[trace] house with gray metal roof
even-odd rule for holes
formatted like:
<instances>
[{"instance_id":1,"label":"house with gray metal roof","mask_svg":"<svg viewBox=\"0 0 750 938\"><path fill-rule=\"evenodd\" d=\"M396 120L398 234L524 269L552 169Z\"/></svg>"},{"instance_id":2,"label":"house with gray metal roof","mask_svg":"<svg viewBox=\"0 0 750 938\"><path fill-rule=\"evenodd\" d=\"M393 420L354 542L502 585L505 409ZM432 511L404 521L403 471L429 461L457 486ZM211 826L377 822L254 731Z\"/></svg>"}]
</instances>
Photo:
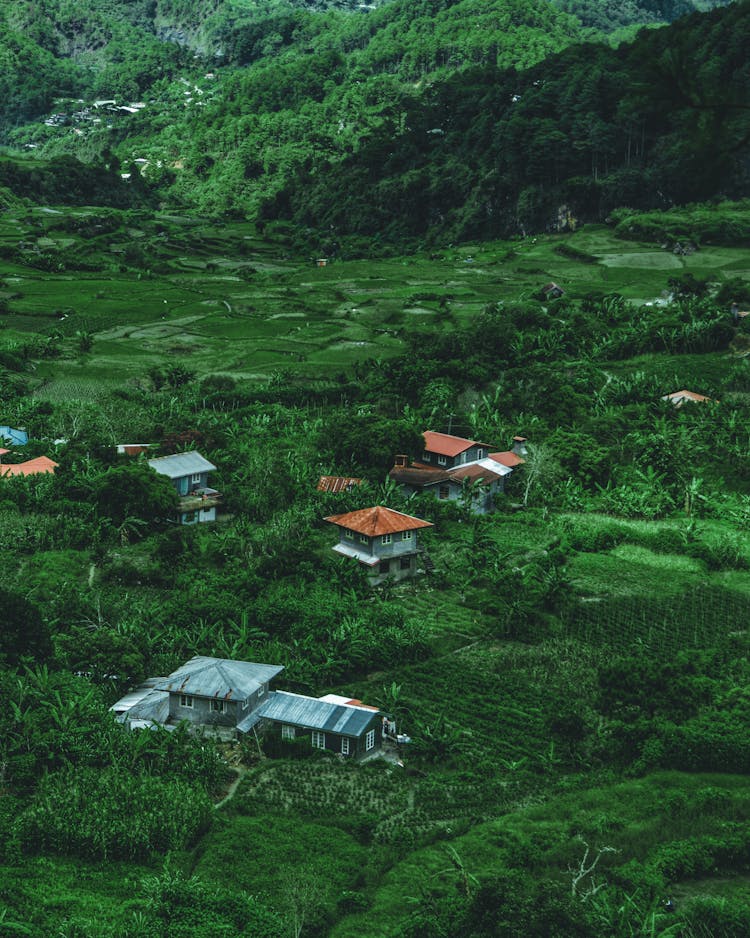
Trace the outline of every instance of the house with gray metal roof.
<instances>
[{"instance_id":1,"label":"house with gray metal roof","mask_svg":"<svg viewBox=\"0 0 750 938\"><path fill-rule=\"evenodd\" d=\"M220 493L215 489L208 486L208 477L217 467L196 451L194 451L148 459L148 463L154 470L170 479L180 498L178 509L178 519L181 524L193 524L214 521L216 517L216 508L221 499Z\"/></svg>"},{"instance_id":2,"label":"house with gray metal roof","mask_svg":"<svg viewBox=\"0 0 750 938\"><path fill-rule=\"evenodd\" d=\"M358 700L330 694L320 699L287 692L270 690L270 683L283 670L283 666L196 656L165 678L152 678L124 696L110 708L118 721L132 728L161 725L170 728L184 721L199 727L224 728L240 734L265 732L273 733L287 742L307 736L312 747L353 758L374 754L381 748L384 736L391 724L385 725L383 712Z\"/></svg>"},{"instance_id":3,"label":"house with gray metal roof","mask_svg":"<svg viewBox=\"0 0 750 938\"><path fill-rule=\"evenodd\" d=\"M309 736L312 747L338 754L344 757L354 758L376 753L382 747L383 733L383 713L376 708L353 702L341 703L280 691L271 694L259 710L258 715L270 733L274 728L280 733L282 740L290 741L303 736Z\"/></svg>"},{"instance_id":4,"label":"house with gray metal roof","mask_svg":"<svg viewBox=\"0 0 750 938\"><path fill-rule=\"evenodd\" d=\"M154 689L168 694L169 700L168 722L175 723L185 720L194 724L216 726L235 727L257 709L269 693L269 682L283 670L283 666L196 656L167 677L156 684Z\"/></svg>"}]
</instances>

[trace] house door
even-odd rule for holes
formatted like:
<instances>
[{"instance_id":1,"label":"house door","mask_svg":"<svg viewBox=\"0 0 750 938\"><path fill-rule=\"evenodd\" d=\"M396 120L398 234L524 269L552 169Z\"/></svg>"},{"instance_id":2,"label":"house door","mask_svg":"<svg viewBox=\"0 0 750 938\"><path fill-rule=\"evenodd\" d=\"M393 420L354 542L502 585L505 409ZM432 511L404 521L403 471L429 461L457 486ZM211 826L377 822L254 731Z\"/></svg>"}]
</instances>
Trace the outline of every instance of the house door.
<instances>
[{"instance_id":1,"label":"house door","mask_svg":"<svg viewBox=\"0 0 750 938\"><path fill-rule=\"evenodd\" d=\"M187 476L179 479L179 494L183 496L188 495L189 484L189 480Z\"/></svg>"}]
</instances>

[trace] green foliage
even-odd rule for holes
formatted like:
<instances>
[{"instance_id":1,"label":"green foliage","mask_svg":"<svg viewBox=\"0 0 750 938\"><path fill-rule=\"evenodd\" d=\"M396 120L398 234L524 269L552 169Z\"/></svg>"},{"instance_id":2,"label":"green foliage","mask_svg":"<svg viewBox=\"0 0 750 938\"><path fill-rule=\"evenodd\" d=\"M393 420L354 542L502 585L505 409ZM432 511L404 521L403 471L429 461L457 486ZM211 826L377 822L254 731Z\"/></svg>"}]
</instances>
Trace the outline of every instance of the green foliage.
<instances>
[{"instance_id":1,"label":"green foliage","mask_svg":"<svg viewBox=\"0 0 750 938\"><path fill-rule=\"evenodd\" d=\"M99 517L108 519L113 525L121 527L133 519L151 524L165 521L175 513L178 501L178 495L170 480L158 473L145 463L136 463L110 468L93 482L93 493Z\"/></svg>"},{"instance_id":2,"label":"green foliage","mask_svg":"<svg viewBox=\"0 0 750 938\"><path fill-rule=\"evenodd\" d=\"M49 632L36 607L21 595L0 588L0 613L3 619L3 627L0 631L0 661L12 666L26 658L42 660L51 652Z\"/></svg>"},{"instance_id":3,"label":"green foliage","mask_svg":"<svg viewBox=\"0 0 750 938\"><path fill-rule=\"evenodd\" d=\"M166 864L162 872L146 878L142 885L148 908L157 921L155 934L179 938L210 938L223 935L251 935L255 938L277 938L283 925L278 918L260 899L206 881L195 875L189 877Z\"/></svg>"},{"instance_id":4,"label":"green foliage","mask_svg":"<svg viewBox=\"0 0 750 938\"><path fill-rule=\"evenodd\" d=\"M50 774L41 783L35 799L19 818L15 834L27 851L46 850L85 857L142 858L151 854L183 849L208 827L212 808L204 791L191 784L111 769L95 771L78 768Z\"/></svg>"}]
</instances>

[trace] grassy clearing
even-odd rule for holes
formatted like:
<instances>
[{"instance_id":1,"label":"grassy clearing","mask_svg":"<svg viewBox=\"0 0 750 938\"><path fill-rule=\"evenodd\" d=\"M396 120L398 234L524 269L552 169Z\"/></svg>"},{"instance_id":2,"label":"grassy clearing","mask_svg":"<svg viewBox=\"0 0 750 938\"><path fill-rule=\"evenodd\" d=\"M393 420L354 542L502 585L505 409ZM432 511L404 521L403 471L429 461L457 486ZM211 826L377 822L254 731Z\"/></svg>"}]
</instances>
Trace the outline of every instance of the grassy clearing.
<instances>
[{"instance_id":1,"label":"grassy clearing","mask_svg":"<svg viewBox=\"0 0 750 938\"><path fill-rule=\"evenodd\" d=\"M744 779L737 776L697 776L663 772L632 782L554 797L544 803L519 809L501 818L476 826L450 841L468 873L488 877L520 862L537 876L563 883L570 882L569 867L579 860L583 851L581 837L594 847L611 846L616 852L604 856L598 875L609 881L632 860L658 866L660 850L688 839L721 835L727 821L744 823L750 818L750 798ZM385 938L396 933L410 912L403 900L404 895L448 895L456 888L455 873L445 844L437 843L412 853L386 873L374 892L368 912L349 916L335 926L331 938ZM681 883L680 896L689 899L705 890L705 879L695 886L687 879ZM738 889L744 890L747 884L745 876L719 873L720 882L738 880Z\"/></svg>"}]
</instances>

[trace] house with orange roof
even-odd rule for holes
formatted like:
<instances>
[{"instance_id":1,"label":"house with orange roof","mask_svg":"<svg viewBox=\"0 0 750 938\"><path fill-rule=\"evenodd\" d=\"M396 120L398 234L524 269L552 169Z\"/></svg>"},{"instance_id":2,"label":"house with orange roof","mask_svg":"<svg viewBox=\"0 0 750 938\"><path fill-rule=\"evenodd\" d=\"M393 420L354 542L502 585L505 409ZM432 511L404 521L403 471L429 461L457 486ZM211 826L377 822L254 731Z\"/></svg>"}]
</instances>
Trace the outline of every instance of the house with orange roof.
<instances>
[{"instance_id":1,"label":"house with orange roof","mask_svg":"<svg viewBox=\"0 0 750 938\"><path fill-rule=\"evenodd\" d=\"M428 467L449 469L481 459L486 456L491 448L490 444L484 443L434 431L423 431L424 447L421 460Z\"/></svg>"},{"instance_id":2,"label":"house with orange roof","mask_svg":"<svg viewBox=\"0 0 750 938\"><path fill-rule=\"evenodd\" d=\"M394 467L389 471L389 478L400 485L406 494L428 492L441 500L462 501L473 514L485 514L494 507L494 497L504 491L504 480L518 466L524 463L526 438L520 436L514 437L512 450L492 453L488 444L427 430L423 435L426 445L419 462L409 464L407 455L396 455Z\"/></svg>"},{"instance_id":3,"label":"house with orange roof","mask_svg":"<svg viewBox=\"0 0 750 938\"><path fill-rule=\"evenodd\" d=\"M429 522L382 506L373 507L327 517L323 520L338 526L339 542L332 549L338 554L357 560L367 571L371 585L378 585L387 579L398 581L416 576L418 572L418 531L434 526Z\"/></svg>"},{"instance_id":4,"label":"house with orange roof","mask_svg":"<svg viewBox=\"0 0 750 938\"><path fill-rule=\"evenodd\" d=\"M4 478L15 476L28 476L51 473L54 473L59 464L45 456L41 456L21 463L4 465L0 463L0 476Z\"/></svg>"},{"instance_id":5,"label":"house with orange roof","mask_svg":"<svg viewBox=\"0 0 750 938\"><path fill-rule=\"evenodd\" d=\"M677 407L682 407L685 403L704 402L715 402L711 398L698 393L683 389L679 391L673 392L662 397L662 400L670 401Z\"/></svg>"}]
</instances>

